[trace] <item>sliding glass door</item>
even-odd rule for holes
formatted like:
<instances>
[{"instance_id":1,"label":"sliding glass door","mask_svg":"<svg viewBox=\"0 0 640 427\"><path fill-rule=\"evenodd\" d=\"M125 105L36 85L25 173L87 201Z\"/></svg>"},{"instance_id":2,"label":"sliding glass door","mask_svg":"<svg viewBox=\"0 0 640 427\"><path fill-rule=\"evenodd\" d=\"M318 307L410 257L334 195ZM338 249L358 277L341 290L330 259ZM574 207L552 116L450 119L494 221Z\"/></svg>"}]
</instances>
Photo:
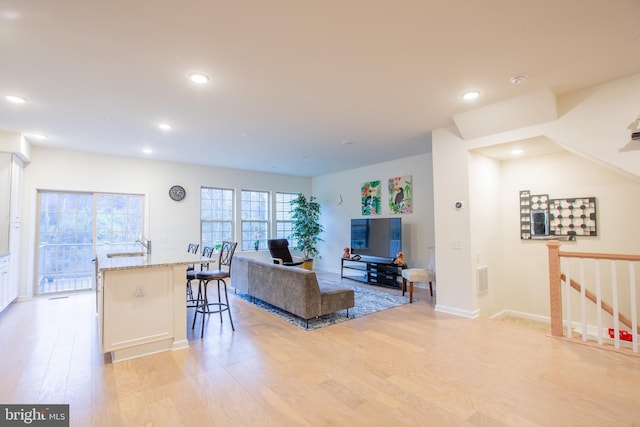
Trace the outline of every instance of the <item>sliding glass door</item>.
<instances>
[{"instance_id":1,"label":"sliding glass door","mask_svg":"<svg viewBox=\"0 0 640 427\"><path fill-rule=\"evenodd\" d=\"M93 289L92 275L94 270L93 261L98 245L118 245L133 244L135 240L143 232L143 195L40 191L38 195L39 217L37 242L37 281L34 291L36 295Z\"/></svg>"}]
</instances>

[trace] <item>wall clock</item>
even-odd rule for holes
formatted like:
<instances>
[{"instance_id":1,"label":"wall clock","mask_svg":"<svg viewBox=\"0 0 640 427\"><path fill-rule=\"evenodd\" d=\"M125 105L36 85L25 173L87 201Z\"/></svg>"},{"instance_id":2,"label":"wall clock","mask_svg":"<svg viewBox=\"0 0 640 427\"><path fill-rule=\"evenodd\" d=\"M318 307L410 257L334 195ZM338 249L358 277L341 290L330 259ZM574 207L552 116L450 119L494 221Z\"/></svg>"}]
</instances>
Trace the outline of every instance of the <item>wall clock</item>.
<instances>
[{"instance_id":1,"label":"wall clock","mask_svg":"<svg viewBox=\"0 0 640 427\"><path fill-rule=\"evenodd\" d=\"M169 195L172 200L176 201L180 201L184 199L186 195L186 191L183 187L178 185L173 185L169 190Z\"/></svg>"}]
</instances>

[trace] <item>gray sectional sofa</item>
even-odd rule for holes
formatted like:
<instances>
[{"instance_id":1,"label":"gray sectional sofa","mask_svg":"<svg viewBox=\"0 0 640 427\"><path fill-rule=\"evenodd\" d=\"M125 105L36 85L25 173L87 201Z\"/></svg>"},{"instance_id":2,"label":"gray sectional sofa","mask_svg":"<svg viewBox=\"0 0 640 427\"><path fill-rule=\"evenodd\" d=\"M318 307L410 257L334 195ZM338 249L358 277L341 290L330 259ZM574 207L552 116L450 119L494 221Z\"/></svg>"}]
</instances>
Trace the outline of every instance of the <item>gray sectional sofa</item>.
<instances>
[{"instance_id":1,"label":"gray sectional sofa","mask_svg":"<svg viewBox=\"0 0 640 427\"><path fill-rule=\"evenodd\" d=\"M308 320L323 315L346 309L348 318L348 309L354 306L354 290L347 288L318 282L315 272L296 267L284 266L241 256L234 256L231 271L231 285L238 290L267 303L291 313L306 320L308 325Z\"/></svg>"}]
</instances>

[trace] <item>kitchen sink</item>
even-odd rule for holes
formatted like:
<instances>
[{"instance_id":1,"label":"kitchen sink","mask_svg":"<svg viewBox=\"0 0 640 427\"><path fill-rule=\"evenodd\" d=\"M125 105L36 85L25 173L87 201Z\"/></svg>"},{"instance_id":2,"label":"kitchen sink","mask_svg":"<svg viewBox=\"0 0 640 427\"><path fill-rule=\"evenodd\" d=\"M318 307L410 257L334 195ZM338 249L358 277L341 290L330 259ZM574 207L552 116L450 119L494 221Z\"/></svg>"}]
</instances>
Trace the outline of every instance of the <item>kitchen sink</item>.
<instances>
[{"instance_id":1,"label":"kitchen sink","mask_svg":"<svg viewBox=\"0 0 640 427\"><path fill-rule=\"evenodd\" d=\"M147 254L144 252L122 252L120 253L108 253L107 256L108 258L127 257L134 257L143 256Z\"/></svg>"}]
</instances>

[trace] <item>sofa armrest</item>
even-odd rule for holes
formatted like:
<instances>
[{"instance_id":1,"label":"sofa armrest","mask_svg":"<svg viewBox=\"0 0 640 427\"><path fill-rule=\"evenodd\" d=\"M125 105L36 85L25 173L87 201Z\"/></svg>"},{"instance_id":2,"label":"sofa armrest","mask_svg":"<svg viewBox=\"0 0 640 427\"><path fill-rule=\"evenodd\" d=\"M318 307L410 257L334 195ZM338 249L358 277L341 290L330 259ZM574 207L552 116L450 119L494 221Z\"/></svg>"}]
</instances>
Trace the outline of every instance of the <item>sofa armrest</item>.
<instances>
[{"instance_id":1,"label":"sofa armrest","mask_svg":"<svg viewBox=\"0 0 640 427\"><path fill-rule=\"evenodd\" d=\"M250 259L239 255L233 258L233 262L231 268L231 284L236 290L240 290L242 292L249 293L249 265Z\"/></svg>"}]
</instances>

